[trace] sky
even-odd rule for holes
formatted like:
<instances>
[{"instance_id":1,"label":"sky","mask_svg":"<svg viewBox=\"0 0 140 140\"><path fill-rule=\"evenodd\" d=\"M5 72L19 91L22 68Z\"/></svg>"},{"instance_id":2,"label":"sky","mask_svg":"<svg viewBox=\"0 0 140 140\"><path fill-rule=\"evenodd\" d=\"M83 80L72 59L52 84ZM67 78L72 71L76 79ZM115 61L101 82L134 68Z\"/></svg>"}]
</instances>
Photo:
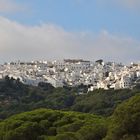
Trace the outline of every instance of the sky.
<instances>
[{"instance_id":1,"label":"sky","mask_svg":"<svg viewBox=\"0 0 140 140\"><path fill-rule=\"evenodd\" d=\"M94 61L98 59L103 59L106 61L114 61L126 63L133 62L131 61L138 62L140 59L140 28L139 30L140 22L140 0L71 0L0 0L0 63L19 60L23 61L38 60L45 60L62 59L67 58L76 59L80 58L89 60Z\"/></svg>"}]
</instances>

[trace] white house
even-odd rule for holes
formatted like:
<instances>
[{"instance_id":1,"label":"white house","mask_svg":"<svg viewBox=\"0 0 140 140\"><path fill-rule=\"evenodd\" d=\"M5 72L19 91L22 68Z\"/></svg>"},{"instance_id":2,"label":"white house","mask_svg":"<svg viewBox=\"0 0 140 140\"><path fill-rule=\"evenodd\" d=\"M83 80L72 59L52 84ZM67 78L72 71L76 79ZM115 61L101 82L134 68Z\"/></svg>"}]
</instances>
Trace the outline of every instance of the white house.
<instances>
[{"instance_id":1,"label":"white house","mask_svg":"<svg viewBox=\"0 0 140 140\"><path fill-rule=\"evenodd\" d=\"M120 82L120 88L130 88L131 84L131 78L127 76L122 76Z\"/></svg>"}]
</instances>

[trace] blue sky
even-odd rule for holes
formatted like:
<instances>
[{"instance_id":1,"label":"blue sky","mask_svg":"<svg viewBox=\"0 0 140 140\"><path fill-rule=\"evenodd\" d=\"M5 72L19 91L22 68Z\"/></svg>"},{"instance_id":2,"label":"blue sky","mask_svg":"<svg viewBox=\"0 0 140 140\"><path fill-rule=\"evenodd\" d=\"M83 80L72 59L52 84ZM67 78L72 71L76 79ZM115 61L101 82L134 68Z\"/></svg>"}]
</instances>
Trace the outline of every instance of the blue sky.
<instances>
[{"instance_id":1,"label":"blue sky","mask_svg":"<svg viewBox=\"0 0 140 140\"><path fill-rule=\"evenodd\" d=\"M112 60L119 61L117 57L120 53L120 61L139 61L139 56L137 52L140 48L139 44L140 34L139 26L140 26L140 0L118 0L117 2L114 0L56 0L0 0L0 8L1 26L3 22L9 27L8 32L6 26L4 32L8 37L0 40L3 47L1 50L3 50L3 60L18 59L32 58L35 59L47 59L43 53L40 58L38 54L35 58L30 52L26 57L22 56L20 51L28 46L34 45L34 43L24 45L19 48L19 52L13 51L16 47L14 46L19 45L16 40L16 34L14 40L10 40L9 41L10 36L9 32L12 34L11 29L13 32L13 34L17 32L21 34L21 40L26 39L30 32L27 34L28 31L33 30L38 36L49 35L48 31L50 31L52 38L55 36L57 41L56 33L63 36L58 40L57 45L53 45L53 38L48 41L40 39L40 44L42 44L42 49L46 49L49 53L53 52L50 46L54 49L60 49L58 46L64 46L61 49L66 50L62 53L54 53L53 56L55 55L57 59L59 56L76 58L82 57L86 59L97 59L101 57ZM86 57L84 53L87 44L89 50L96 52L100 47L100 51L107 50L111 52L103 53L99 54L94 57L92 56ZM76 49L77 53L81 46L82 51L78 53L73 55L74 47L72 47L77 45L79 47ZM5 43L5 42L6 38L9 43L10 44ZM33 35L30 35L31 39L33 39ZM124 52L120 52L121 47ZM35 27L40 28L36 31ZM20 26L21 30L20 31L18 27ZM105 48L106 46L110 46L106 49ZM67 52L70 50L71 54ZM49 45L49 48L45 47ZM11 55L8 58L7 55ZM50 56L47 58L51 58L51 54ZM24 35L25 38L23 38L23 33ZM44 44L41 43L44 41ZM82 45L85 43L85 46ZM7 45L11 44L11 46ZM5 47L6 49L2 49ZM44 31L41 30L44 29Z\"/></svg>"},{"instance_id":2,"label":"blue sky","mask_svg":"<svg viewBox=\"0 0 140 140\"><path fill-rule=\"evenodd\" d=\"M55 24L61 26L67 30L72 31L81 31L85 30L94 32L98 32L104 29L114 33L127 35L129 36L133 36L139 39L140 35L139 27L140 23L140 17L139 10L135 7L131 9L129 7L121 5L122 4L116 4L115 2L111 2L107 0L105 4L105 2L97 2L101 0L23 0L17 0L17 4L22 5L24 5L25 10L12 13L2 14L11 19L28 25L37 25L41 23L42 22Z\"/></svg>"}]
</instances>

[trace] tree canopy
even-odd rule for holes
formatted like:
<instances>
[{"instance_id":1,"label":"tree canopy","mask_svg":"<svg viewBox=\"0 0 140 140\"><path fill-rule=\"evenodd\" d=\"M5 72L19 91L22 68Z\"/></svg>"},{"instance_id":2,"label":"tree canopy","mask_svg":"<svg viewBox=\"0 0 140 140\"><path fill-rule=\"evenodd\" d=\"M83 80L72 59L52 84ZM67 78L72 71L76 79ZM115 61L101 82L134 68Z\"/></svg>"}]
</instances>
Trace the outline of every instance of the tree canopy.
<instances>
[{"instance_id":1,"label":"tree canopy","mask_svg":"<svg viewBox=\"0 0 140 140\"><path fill-rule=\"evenodd\" d=\"M5 120L0 123L0 140L49 140L100 140L105 136L107 130L106 125L106 119L99 116L88 114L72 112L56 111L48 109L40 109L20 114L11 117Z\"/></svg>"},{"instance_id":2,"label":"tree canopy","mask_svg":"<svg viewBox=\"0 0 140 140\"><path fill-rule=\"evenodd\" d=\"M133 97L127 101L118 106L111 118L111 124L110 124L107 136L105 139L106 140L139 140L140 138L140 96L135 96Z\"/></svg>"},{"instance_id":3,"label":"tree canopy","mask_svg":"<svg viewBox=\"0 0 140 140\"><path fill-rule=\"evenodd\" d=\"M0 119L1 117L0 126L0 140L140 140L140 87L138 84L132 91L131 89L117 90L104 90L102 89L96 90L87 94L87 93L80 95L78 93L80 90L84 91L86 87L83 86L73 87L53 88L50 84L46 83L39 83L38 87L35 87L22 84L19 80L20 79L16 80L12 78L6 77L5 79L0 81ZM49 109L37 109L39 108L51 108ZM17 113L18 115L10 116ZM20 112L26 112L20 114ZM31 111L27 112L24 111ZM76 111L78 112L71 112ZM79 113L84 112L86 113Z\"/></svg>"},{"instance_id":4,"label":"tree canopy","mask_svg":"<svg viewBox=\"0 0 140 140\"><path fill-rule=\"evenodd\" d=\"M82 91L85 92L87 87L82 85L81 86L71 87L55 88L51 85L48 83L39 83L38 87L31 86L22 84L19 80L16 80L12 78L6 77L5 79L0 81L0 119L4 119L12 115L26 111L29 111L40 108L47 108L61 110L76 111L80 112L98 114L96 115L110 116L113 112L117 106L119 104L133 96L139 94L140 90L138 89L140 88L131 90L129 89L117 90L104 90L102 89L96 90L87 94L87 92L81 95L77 94Z\"/></svg>"}]
</instances>

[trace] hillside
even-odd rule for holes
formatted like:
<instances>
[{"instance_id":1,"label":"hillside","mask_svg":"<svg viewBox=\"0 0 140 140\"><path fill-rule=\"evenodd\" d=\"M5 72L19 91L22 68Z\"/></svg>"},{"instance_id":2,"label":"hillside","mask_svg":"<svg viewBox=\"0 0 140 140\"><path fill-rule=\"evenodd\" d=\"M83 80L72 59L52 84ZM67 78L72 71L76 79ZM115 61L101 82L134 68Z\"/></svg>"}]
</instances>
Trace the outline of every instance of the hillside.
<instances>
[{"instance_id":1,"label":"hillside","mask_svg":"<svg viewBox=\"0 0 140 140\"><path fill-rule=\"evenodd\" d=\"M0 140L140 140L140 96L137 95L119 105L115 110L112 116L107 118L95 115L68 111L62 111L47 109L39 109L29 112L22 113L11 117L7 119L0 122Z\"/></svg>"},{"instance_id":2,"label":"hillside","mask_svg":"<svg viewBox=\"0 0 140 140\"><path fill-rule=\"evenodd\" d=\"M140 138L140 118L140 92L139 85L132 90L128 89L122 90L96 90L87 94L80 95L78 94L79 90L85 90L86 87L82 86L76 87L53 88L50 84L45 83L41 83L36 87L24 85L18 80L10 79L7 77L0 81L0 116L1 120L0 125L0 140L139 140ZM40 108L51 108L49 109L38 109ZM25 113L18 114L18 113L23 112ZM11 116L16 113L17 115ZM77 112L71 112L73 111L79 111ZM85 113L81 113L79 112L87 112ZM102 117L107 116L109 117Z\"/></svg>"},{"instance_id":3,"label":"hillside","mask_svg":"<svg viewBox=\"0 0 140 140\"><path fill-rule=\"evenodd\" d=\"M120 90L101 90L103 89L96 90L87 94L79 95L78 93L82 91L86 91L86 87L82 85L78 87L73 87L55 88L50 85L51 84L45 83L40 83L38 87L28 86L29 85L24 85L19 81L12 78L10 80L7 76L6 78L0 81L0 119L4 119L14 114L20 113L26 111L30 111L34 109L43 108L47 108L60 110L75 111L89 113L98 114L96 115L110 116L113 112L117 105L130 98L131 97L140 93L140 90L138 86L137 88L132 90L128 89Z\"/></svg>"}]
</instances>

